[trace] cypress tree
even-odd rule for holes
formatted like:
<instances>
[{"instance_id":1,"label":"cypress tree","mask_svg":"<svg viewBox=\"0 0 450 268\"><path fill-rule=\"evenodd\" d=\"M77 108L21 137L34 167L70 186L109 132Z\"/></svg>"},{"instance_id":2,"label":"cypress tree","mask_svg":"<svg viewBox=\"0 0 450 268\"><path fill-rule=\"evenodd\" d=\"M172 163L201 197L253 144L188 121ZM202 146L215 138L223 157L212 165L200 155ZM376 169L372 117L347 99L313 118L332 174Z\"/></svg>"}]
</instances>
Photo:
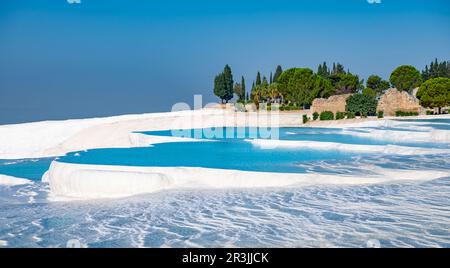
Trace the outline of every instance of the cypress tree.
<instances>
[{"instance_id":1,"label":"cypress tree","mask_svg":"<svg viewBox=\"0 0 450 268\"><path fill-rule=\"evenodd\" d=\"M224 97L225 96L224 89L225 88L224 84L224 74L222 73L215 77L214 84L214 94L221 99L221 103L223 103Z\"/></svg>"},{"instance_id":2,"label":"cypress tree","mask_svg":"<svg viewBox=\"0 0 450 268\"><path fill-rule=\"evenodd\" d=\"M326 62L324 62L323 65L321 63L318 68L317 74L323 77L328 77L330 75Z\"/></svg>"},{"instance_id":3,"label":"cypress tree","mask_svg":"<svg viewBox=\"0 0 450 268\"><path fill-rule=\"evenodd\" d=\"M337 74L344 74L346 73L345 70L344 66L342 64L338 63L337 62L336 69Z\"/></svg>"},{"instance_id":4,"label":"cypress tree","mask_svg":"<svg viewBox=\"0 0 450 268\"><path fill-rule=\"evenodd\" d=\"M330 74L330 72L327 66L326 62L324 62L322 68L325 75L327 78Z\"/></svg>"},{"instance_id":5,"label":"cypress tree","mask_svg":"<svg viewBox=\"0 0 450 268\"><path fill-rule=\"evenodd\" d=\"M246 92L245 79L243 75L241 78L241 80L242 94L242 98L245 98Z\"/></svg>"},{"instance_id":6,"label":"cypress tree","mask_svg":"<svg viewBox=\"0 0 450 268\"><path fill-rule=\"evenodd\" d=\"M279 64L276 69L275 73L273 77L273 83L274 83L278 82L278 78L280 77L283 72L282 68Z\"/></svg>"},{"instance_id":7,"label":"cypress tree","mask_svg":"<svg viewBox=\"0 0 450 268\"><path fill-rule=\"evenodd\" d=\"M269 85L269 84L266 77L264 75L262 82L261 86L262 85L265 86Z\"/></svg>"},{"instance_id":8,"label":"cypress tree","mask_svg":"<svg viewBox=\"0 0 450 268\"><path fill-rule=\"evenodd\" d=\"M422 76L424 81L428 80L429 78L429 70L428 65L426 65L425 70L422 71Z\"/></svg>"},{"instance_id":9,"label":"cypress tree","mask_svg":"<svg viewBox=\"0 0 450 268\"><path fill-rule=\"evenodd\" d=\"M422 72L422 77L424 81L435 78L441 77L445 77L450 78L450 62L448 61L439 62L436 57L436 59L430 63L430 66L426 65L425 69Z\"/></svg>"},{"instance_id":10,"label":"cypress tree","mask_svg":"<svg viewBox=\"0 0 450 268\"><path fill-rule=\"evenodd\" d=\"M218 97L220 98L222 103L225 101L226 103L233 98L234 90L234 84L233 77L231 69L228 64L226 65L223 72L216 76L214 82L214 94Z\"/></svg>"},{"instance_id":11,"label":"cypress tree","mask_svg":"<svg viewBox=\"0 0 450 268\"><path fill-rule=\"evenodd\" d=\"M273 76L271 71L270 74L270 86L273 82Z\"/></svg>"},{"instance_id":12,"label":"cypress tree","mask_svg":"<svg viewBox=\"0 0 450 268\"><path fill-rule=\"evenodd\" d=\"M339 63L333 63L333 68L332 73L333 75L342 74L346 74L346 73L345 69L343 65Z\"/></svg>"},{"instance_id":13,"label":"cypress tree","mask_svg":"<svg viewBox=\"0 0 450 268\"><path fill-rule=\"evenodd\" d=\"M255 81L254 83L253 81L252 86L251 92L249 100L253 100L253 92L254 92L256 88Z\"/></svg>"},{"instance_id":14,"label":"cypress tree","mask_svg":"<svg viewBox=\"0 0 450 268\"><path fill-rule=\"evenodd\" d=\"M434 67L433 73L433 77L439 77L439 63L437 58L435 58Z\"/></svg>"},{"instance_id":15,"label":"cypress tree","mask_svg":"<svg viewBox=\"0 0 450 268\"><path fill-rule=\"evenodd\" d=\"M234 83L233 78L232 71L229 65L226 65L224 69L225 83L225 98L226 103L233 98L233 89Z\"/></svg>"},{"instance_id":16,"label":"cypress tree","mask_svg":"<svg viewBox=\"0 0 450 268\"><path fill-rule=\"evenodd\" d=\"M256 79L256 86L257 86L261 85L262 81L261 80L261 75L259 71L258 71Z\"/></svg>"}]
</instances>

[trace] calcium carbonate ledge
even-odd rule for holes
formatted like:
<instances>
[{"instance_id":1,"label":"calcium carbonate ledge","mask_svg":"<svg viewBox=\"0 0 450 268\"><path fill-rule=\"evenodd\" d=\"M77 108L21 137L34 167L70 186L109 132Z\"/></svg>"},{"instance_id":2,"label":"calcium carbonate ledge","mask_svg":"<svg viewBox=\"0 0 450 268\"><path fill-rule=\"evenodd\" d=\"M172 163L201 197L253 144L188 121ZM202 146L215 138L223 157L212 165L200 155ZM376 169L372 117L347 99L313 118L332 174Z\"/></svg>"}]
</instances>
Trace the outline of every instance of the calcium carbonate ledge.
<instances>
[{"instance_id":1,"label":"calcium carbonate ledge","mask_svg":"<svg viewBox=\"0 0 450 268\"><path fill-rule=\"evenodd\" d=\"M353 185L383 183L391 181L414 180L430 180L450 176L450 171L417 171L395 170L376 168L372 171L377 175L366 175L372 173L350 176L311 173L307 174L283 173L282 177L279 173L269 173L190 167L143 167L121 166L90 165L66 163L54 161L49 170L43 177L43 181L49 183L51 193L49 199L55 201L64 201L88 199L119 198L168 190L183 189L243 189L293 187L299 187L309 185Z\"/></svg>"}]
</instances>

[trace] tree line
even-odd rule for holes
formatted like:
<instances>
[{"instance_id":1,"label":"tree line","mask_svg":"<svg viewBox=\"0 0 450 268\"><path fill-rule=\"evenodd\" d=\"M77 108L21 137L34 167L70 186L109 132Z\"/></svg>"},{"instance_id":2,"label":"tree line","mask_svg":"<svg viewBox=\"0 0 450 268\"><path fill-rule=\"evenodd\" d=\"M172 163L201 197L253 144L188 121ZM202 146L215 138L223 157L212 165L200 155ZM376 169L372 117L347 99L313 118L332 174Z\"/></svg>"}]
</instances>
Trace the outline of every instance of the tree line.
<instances>
[{"instance_id":1,"label":"tree line","mask_svg":"<svg viewBox=\"0 0 450 268\"><path fill-rule=\"evenodd\" d=\"M412 93L413 89L420 87L417 96L424 107L437 108L450 105L450 88L448 84L450 80L450 61L440 62L436 59L421 72L411 65L404 65L397 67L391 74L388 82L377 75L370 75L366 82L348 69L341 63L333 63L330 68L326 61L320 64L315 72L309 68L292 68L285 70L279 65L275 68L275 73L270 72L269 80L258 71L249 92L246 87L245 79L242 75L240 82L234 83L231 69L229 65L225 66L224 71L215 77L214 86L214 93L221 99L222 103L230 101L236 95L239 102L244 103L253 102L257 107L261 103L278 103L283 106L292 107L296 109L304 109L309 107L315 98L327 98L334 95L349 94L361 94L377 100L388 89L392 87L396 88L400 91L405 91Z\"/></svg>"}]
</instances>

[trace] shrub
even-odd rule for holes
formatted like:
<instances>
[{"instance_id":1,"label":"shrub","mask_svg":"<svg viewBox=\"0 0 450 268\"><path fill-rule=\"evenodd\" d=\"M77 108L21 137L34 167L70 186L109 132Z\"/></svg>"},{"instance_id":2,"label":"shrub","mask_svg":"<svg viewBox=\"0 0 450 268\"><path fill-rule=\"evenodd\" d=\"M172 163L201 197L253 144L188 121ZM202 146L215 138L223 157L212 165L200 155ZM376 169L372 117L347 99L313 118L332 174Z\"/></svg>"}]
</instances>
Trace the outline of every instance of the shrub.
<instances>
[{"instance_id":1,"label":"shrub","mask_svg":"<svg viewBox=\"0 0 450 268\"><path fill-rule=\"evenodd\" d=\"M292 105L289 104L289 105L284 104L280 106L280 111L291 111L292 109Z\"/></svg>"},{"instance_id":2,"label":"shrub","mask_svg":"<svg viewBox=\"0 0 450 268\"><path fill-rule=\"evenodd\" d=\"M378 111L378 116L377 116L379 119L384 118L384 111Z\"/></svg>"},{"instance_id":3,"label":"shrub","mask_svg":"<svg viewBox=\"0 0 450 268\"><path fill-rule=\"evenodd\" d=\"M303 115L303 124L306 124L309 120L309 119L307 115Z\"/></svg>"},{"instance_id":4,"label":"shrub","mask_svg":"<svg viewBox=\"0 0 450 268\"><path fill-rule=\"evenodd\" d=\"M320 114L320 120L323 121L334 120L334 116L333 112L329 111L325 111Z\"/></svg>"},{"instance_id":5,"label":"shrub","mask_svg":"<svg viewBox=\"0 0 450 268\"><path fill-rule=\"evenodd\" d=\"M351 96L347 99L347 111L352 112L353 112L357 115L364 115L362 114L371 115L375 115L376 113L377 106L377 102L376 98L371 96L360 94L356 94Z\"/></svg>"},{"instance_id":6,"label":"shrub","mask_svg":"<svg viewBox=\"0 0 450 268\"><path fill-rule=\"evenodd\" d=\"M290 103L286 105L282 105L280 108L280 111L291 111L298 110L298 106L297 105L293 103Z\"/></svg>"},{"instance_id":7,"label":"shrub","mask_svg":"<svg viewBox=\"0 0 450 268\"><path fill-rule=\"evenodd\" d=\"M313 120L316 121L319 117L319 113L315 112L313 115Z\"/></svg>"},{"instance_id":8,"label":"shrub","mask_svg":"<svg viewBox=\"0 0 450 268\"><path fill-rule=\"evenodd\" d=\"M396 111L396 116L399 117L415 116L417 116L420 114L417 112L408 112L400 111Z\"/></svg>"},{"instance_id":9,"label":"shrub","mask_svg":"<svg viewBox=\"0 0 450 268\"><path fill-rule=\"evenodd\" d=\"M345 113L343 112L337 112L336 115L336 120L346 119L345 118Z\"/></svg>"},{"instance_id":10,"label":"shrub","mask_svg":"<svg viewBox=\"0 0 450 268\"><path fill-rule=\"evenodd\" d=\"M361 114L361 118L367 118L368 116L369 115L365 112L364 112L362 113Z\"/></svg>"},{"instance_id":11,"label":"shrub","mask_svg":"<svg viewBox=\"0 0 450 268\"><path fill-rule=\"evenodd\" d=\"M426 113L426 115L434 115L434 111L427 110Z\"/></svg>"},{"instance_id":12,"label":"shrub","mask_svg":"<svg viewBox=\"0 0 450 268\"><path fill-rule=\"evenodd\" d=\"M354 112L347 112L347 118L350 119L354 119L356 116Z\"/></svg>"}]
</instances>

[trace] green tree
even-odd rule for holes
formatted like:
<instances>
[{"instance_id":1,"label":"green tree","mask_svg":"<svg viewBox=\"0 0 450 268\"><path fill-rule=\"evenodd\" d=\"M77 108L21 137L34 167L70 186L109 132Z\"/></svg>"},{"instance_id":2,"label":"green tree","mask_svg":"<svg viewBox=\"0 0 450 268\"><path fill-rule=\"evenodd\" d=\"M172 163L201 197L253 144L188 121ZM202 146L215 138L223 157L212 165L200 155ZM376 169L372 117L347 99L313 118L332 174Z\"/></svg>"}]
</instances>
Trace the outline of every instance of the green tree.
<instances>
[{"instance_id":1,"label":"green tree","mask_svg":"<svg viewBox=\"0 0 450 268\"><path fill-rule=\"evenodd\" d=\"M239 83L235 83L234 88L234 94L236 94L238 98L239 101L242 100L242 85Z\"/></svg>"},{"instance_id":2,"label":"green tree","mask_svg":"<svg viewBox=\"0 0 450 268\"><path fill-rule=\"evenodd\" d=\"M291 68L282 73L278 80L279 88L278 86L280 92L284 98L284 101L290 102L305 106L311 104L312 100L313 92L315 84L316 76L311 69L305 68Z\"/></svg>"},{"instance_id":3,"label":"green tree","mask_svg":"<svg viewBox=\"0 0 450 268\"><path fill-rule=\"evenodd\" d=\"M234 88L234 84L233 77L231 69L228 64L226 65L223 72L216 76L214 82L214 92L216 96L220 98L222 103L226 102L226 103L233 98Z\"/></svg>"},{"instance_id":4,"label":"green tree","mask_svg":"<svg viewBox=\"0 0 450 268\"><path fill-rule=\"evenodd\" d=\"M404 65L399 67L393 71L390 77L390 83L400 91L406 91L411 93L413 89L418 87L420 86L422 82L422 78L420 73L415 67L408 65Z\"/></svg>"},{"instance_id":5,"label":"green tree","mask_svg":"<svg viewBox=\"0 0 450 268\"><path fill-rule=\"evenodd\" d=\"M433 78L442 77L450 78L450 61L447 61L439 62L436 57L435 61L430 63L430 67L426 66L424 71L423 69L422 74L423 81L425 81Z\"/></svg>"},{"instance_id":6,"label":"green tree","mask_svg":"<svg viewBox=\"0 0 450 268\"><path fill-rule=\"evenodd\" d=\"M226 90L226 95L227 93L225 100L227 102L233 98L233 89L234 83L232 71L230 66L228 65L227 64L224 68L224 74Z\"/></svg>"},{"instance_id":7,"label":"green tree","mask_svg":"<svg viewBox=\"0 0 450 268\"><path fill-rule=\"evenodd\" d=\"M377 92L376 92L371 88L367 87L363 89L362 94L365 95L375 98L377 97Z\"/></svg>"},{"instance_id":8,"label":"green tree","mask_svg":"<svg viewBox=\"0 0 450 268\"><path fill-rule=\"evenodd\" d=\"M438 77L440 78L434 78L429 80L422 84L417 93L417 97L420 101L420 104L425 107L432 108L439 108L439 113L441 113L441 108L443 107L450 106L450 78Z\"/></svg>"},{"instance_id":9,"label":"green tree","mask_svg":"<svg viewBox=\"0 0 450 268\"><path fill-rule=\"evenodd\" d=\"M323 72L323 68L322 64L319 64L317 71L318 76L319 75L322 75L324 71Z\"/></svg>"},{"instance_id":10,"label":"green tree","mask_svg":"<svg viewBox=\"0 0 450 268\"><path fill-rule=\"evenodd\" d=\"M264 75L261 85L264 87L268 87L269 84L266 77Z\"/></svg>"},{"instance_id":11,"label":"green tree","mask_svg":"<svg viewBox=\"0 0 450 268\"><path fill-rule=\"evenodd\" d=\"M256 84L254 85L258 86L261 85L262 81L261 79L261 75L259 71L258 70L256 80Z\"/></svg>"},{"instance_id":12,"label":"green tree","mask_svg":"<svg viewBox=\"0 0 450 268\"><path fill-rule=\"evenodd\" d=\"M328 67L326 62L323 62L325 63L319 65L318 69L317 74L323 77L328 77L330 75L330 71Z\"/></svg>"},{"instance_id":13,"label":"green tree","mask_svg":"<svg viewBox=\"0 0 450 268\"><path fill-rule=\"evenodd\" d=\"M294 75L296 68L292 68L285 71L281 74L277 80L279 85L278 90L279 88L280 93L283 97L283 100L285 103L294 101L293 100L293 98L292 93L289 86L290 82L290 81Z\"/></svg>"},{"instance_id":14,"label":"green tree","mask_svg":"<svg viewBox=\"0 0 450 268\"><path fill-rule=\"evenodd\" d=\"M256 86L254 81L252 84L251 92L250 90L250 96L249 94L250 98L247 100L253 100L253 91L254 91Z\"/></svg>"},{"instance_id":15,"label":"green tree","mask_svg":"<svg viewBox=\"0 0 450 268\"><path fill-rule=\"evenodd\" d=\"M311 96L311 103L316 98L328 98L336 93L336 92L330 80L323 77L319 75L316 75L315 78L314 87Z\"/></svg>"},{"instance_id":16,"label":"green tree","mask_svg":"<svg viewBox=\"0 0 450 268\"><path fill-rule=\"evenodd\" d=\"M279 82L278 81L278 79L283 72L282 67L279 65L278 65L274 74L273 79L273 83Z\"/></svg>"},{"instance_id":17,"label":"green tree","mask_svg":"<svg viewBox=\"0 0 450 268\"><path fill-rule=\"evenodd\" d=\"M390 86L389 82L384 80L379 76L375 75L371 75L368 79L366 85L367 88L369 88L375 92L376 96L379 96L383 94Z\"/></svg>"},{"instance_id":18,"label":"green tree","mask_svg":"<svg viewBox=\"0 0 450 268\"><path fill-rule=\"evenodd\" d=\"M337 75L342 74L346 74L345 69L343 65L339 63L334 63L333 66L332 74Z\"/></svg>"},{"instance_id":19,"label":"green tree","mask_svg":"<svg viewBox=\"0 0 450 268\"><path fill-rule=\"evenodd\" d=\"M375 98L371 96L360 94L354 94L347 99L347 105L346 110L347 108L347 112L354 113L361 116L368 115L375 115L377 107L377 102Z\"/></svg>"},{"instance_id":20,"label":"green tree","mask_svg":"<svg viewBox=\"0 0 450 268\"><path fill-rule=\"evenodd\" d=\"M224 74L222 73L215 77L214 84L214 94L221 99L221 103L223 103L226 95L225 90L225 83Z\"/></svg>"},{"instance_id":21,"label":"green tree","mask_svg":"<svg viewBox=\"0 0 450 268\"><path fill-rule=\"evenodd\" d=\"M264 91L264 90L262 86L261 85L257 85L252 91L251 93L252 97L252 99L258 110L260 104L263 100L264 96L263 97Z\"/></svg>"},{"instance_id":22,"label":"green tree","mask_svg":"<svg viewBox=\"0 0 450 268\"><path fill-rule=\"evenodd\" d=\"M242 96L241 100L244 99L245 101L246 91L245 79L243 75L241 78L241 89L242 93L241 97Z\"/></svg>"},{"instance_id":23,"label":"green tree","mask_svg":"<svg viewBox=\"0 0 450 268\"><path fill-rule=\"evenodd\" d=\"M275 103L281 96L278 87L278 83L273 83L269 85L267 89L267 96L269 99L271 103Z\"/></svg>"},{"instance_id":24,"label":"green tree","mask_svg":"<svg viewBox=\"0 0 450 268\"><path fill-rule=\"evenodd\" d=\"M330 76L330 78L334 83L335 90L337 95L344 94L355 93L362 89L363 87L363 81L359 79L359 77L350 73L339 73L341 74L337 74Z\"/></svg>"}]
</instances>

